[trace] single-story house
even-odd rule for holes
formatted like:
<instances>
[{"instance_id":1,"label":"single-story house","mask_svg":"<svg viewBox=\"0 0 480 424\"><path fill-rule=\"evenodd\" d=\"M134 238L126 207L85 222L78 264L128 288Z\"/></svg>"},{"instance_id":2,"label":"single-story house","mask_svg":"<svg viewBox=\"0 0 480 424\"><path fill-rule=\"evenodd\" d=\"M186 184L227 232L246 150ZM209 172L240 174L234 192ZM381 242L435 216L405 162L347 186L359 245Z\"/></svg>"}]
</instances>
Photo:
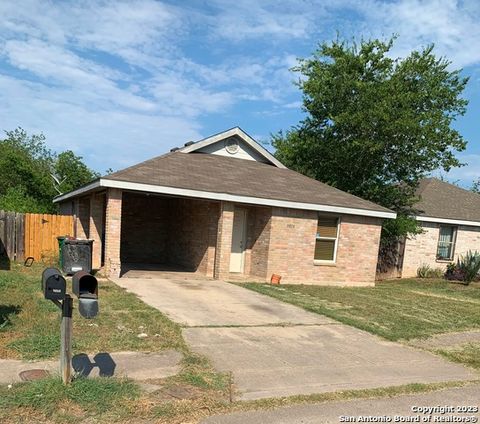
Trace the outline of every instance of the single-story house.
<instances>
[{"instance_id":1,"label":"single-story house","mask_svg":"<svg viewBox=\"0 0 480 424\"><path fill-rule=\"evenodd\" d=\"M480 195L435 178L421 180L417 193L419 200L415 206L416 212L416 218L420 223L423 233L405 239L401 277L409 277L416 276L418 268L424 265L445 270L447 264L456 261L459 255L463 255L469 251L480 251Z\"/></svg>"},{"instance_id":2,"label":"single-story house","mask_svg":"<svg viewBox=\"0 0 480 424\"><path fill-rule=\"evenodd\" d=\"M190 142L165 154L98 179L78 189L56 197L62 213L75 215L76 237L93 239L93 268L102 267L107 275L119 276L125 267L131 268L137 264L168 264L218 279L228 279L239 275L258 281L269 281L273 273L280 275L285 283L307 283L369 285L374 283L382 220L396 217L391 210L349 194L288 169L240 128L236 127L194 143Z\"/></svg>"}]
</instances>

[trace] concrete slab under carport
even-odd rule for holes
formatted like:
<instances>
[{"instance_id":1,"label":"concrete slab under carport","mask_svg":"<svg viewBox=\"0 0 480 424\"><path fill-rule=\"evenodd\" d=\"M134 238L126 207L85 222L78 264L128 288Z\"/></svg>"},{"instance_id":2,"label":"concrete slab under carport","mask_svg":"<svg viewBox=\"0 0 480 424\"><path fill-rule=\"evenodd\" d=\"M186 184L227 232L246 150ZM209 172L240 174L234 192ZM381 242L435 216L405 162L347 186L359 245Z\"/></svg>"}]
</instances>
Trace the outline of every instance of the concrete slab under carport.
<instances>
[{"instance_id":1,"label":"concrete slab under carport","mask_svg":"<svg viewBox=\"0 0 480 424\"><path fill-rule=\"evenodd\" d=\"M136 294L145 302L184 326L183 334L187 342L193 350L210 358L217 369L221 371L232 372L238 399L244 400L284 396L403 385L413 383L428 383L479 379L478 373L460 365L451 363L439 356L385 340L371 334L343 324L328 318L235 285L216 280L191 279L186 275L179 274L176 278L123 278L114 280L118 285Z\"/></svg>"}]
</instances>

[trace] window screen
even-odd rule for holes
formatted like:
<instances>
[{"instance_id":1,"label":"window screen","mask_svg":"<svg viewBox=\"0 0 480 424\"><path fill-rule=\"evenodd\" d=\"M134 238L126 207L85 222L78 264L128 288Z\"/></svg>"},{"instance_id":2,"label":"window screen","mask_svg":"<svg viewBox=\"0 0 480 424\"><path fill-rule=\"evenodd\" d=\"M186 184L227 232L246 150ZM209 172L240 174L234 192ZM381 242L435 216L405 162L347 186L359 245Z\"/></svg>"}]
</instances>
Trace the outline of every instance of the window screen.
<instances>
[{"instance_id":1,"label":"window screen","mask_svg":"<svg viewBox=\"0 0 480 424\"><path fill-rule=\"evenodd\" d=\"M315 249L314 259L324 261L335 261L335 255L338 236L338 225L339 219L336 217L329 217L319 216L318 220L317 229Z\"/></svg>"},{"instance_id":2,"label":"window screen","mask_svg":"<svg viewBox=\"0 0 480 424\"><path fill-rule=\"evenodd\" d=\"M456 235L456 227L450 226L440 226L439 237L437 249L437 259L444 260L453 260L454 251Z\"/></svg>"}]
</instances>

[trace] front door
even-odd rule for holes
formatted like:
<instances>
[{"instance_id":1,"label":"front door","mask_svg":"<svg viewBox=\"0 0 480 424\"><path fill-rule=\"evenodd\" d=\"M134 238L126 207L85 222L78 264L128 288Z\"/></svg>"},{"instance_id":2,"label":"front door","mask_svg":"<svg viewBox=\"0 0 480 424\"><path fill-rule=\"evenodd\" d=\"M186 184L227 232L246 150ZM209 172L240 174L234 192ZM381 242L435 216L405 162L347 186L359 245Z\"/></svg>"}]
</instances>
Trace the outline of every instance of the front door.
<instances>
[{"instance_id":1,"label":"front door","mask_svg":"<svg viewBox=\"0 0 480 424\"><path fill-rule=\"evenodd\" d=\"M244 256L246 241L246 210L242 209L236 208L234 212L234 216L232 236L232 242L230 260L230 272L235 273L244 273Z\"/></svg>"}]
</instances>

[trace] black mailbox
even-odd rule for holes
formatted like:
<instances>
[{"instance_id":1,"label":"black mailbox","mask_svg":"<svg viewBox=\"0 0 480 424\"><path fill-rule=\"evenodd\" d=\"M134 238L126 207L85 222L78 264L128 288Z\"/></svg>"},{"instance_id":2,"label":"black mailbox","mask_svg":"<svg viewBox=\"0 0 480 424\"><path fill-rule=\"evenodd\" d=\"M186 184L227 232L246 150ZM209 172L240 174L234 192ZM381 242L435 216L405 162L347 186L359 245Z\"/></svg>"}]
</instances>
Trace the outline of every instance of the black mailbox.
<instances>
[{"instance_id":1,"label":"black mailbox","mask_svg":"<svg viewBox=\"0 0 480 424\"><path fill-rule=\"evenodd\" d=\"M66 281L59 270L55 268L46 268L42 274L42 291L46 299L53 300L62 300L65 298L66 290Z\"/></svg>"},{"instance_id":2,"label":"black mailbox","mask_svg":"<svg viewBox=\"0 0 480 424\"><path fill-rule=\"evenodd\" d=\"M98 282L96 278L92 275L84 271L79 271L73 275L72 280L72 289L74 294L79 298L83 298L98 299Z\"/></svg>"},{"instance_id":3,"label":"black mailbox","mask_svg":"<svg viewBox=\"0 0 480 424\"><path fill-rule=\"evenodd\" d=\"M82 316L89 319L95 317L98 313L98 282L96 278L90 274L84 271L79 271L72 276L72 288L73 292L79 299L79 311Z\"/></svg>"}]
</instances>

